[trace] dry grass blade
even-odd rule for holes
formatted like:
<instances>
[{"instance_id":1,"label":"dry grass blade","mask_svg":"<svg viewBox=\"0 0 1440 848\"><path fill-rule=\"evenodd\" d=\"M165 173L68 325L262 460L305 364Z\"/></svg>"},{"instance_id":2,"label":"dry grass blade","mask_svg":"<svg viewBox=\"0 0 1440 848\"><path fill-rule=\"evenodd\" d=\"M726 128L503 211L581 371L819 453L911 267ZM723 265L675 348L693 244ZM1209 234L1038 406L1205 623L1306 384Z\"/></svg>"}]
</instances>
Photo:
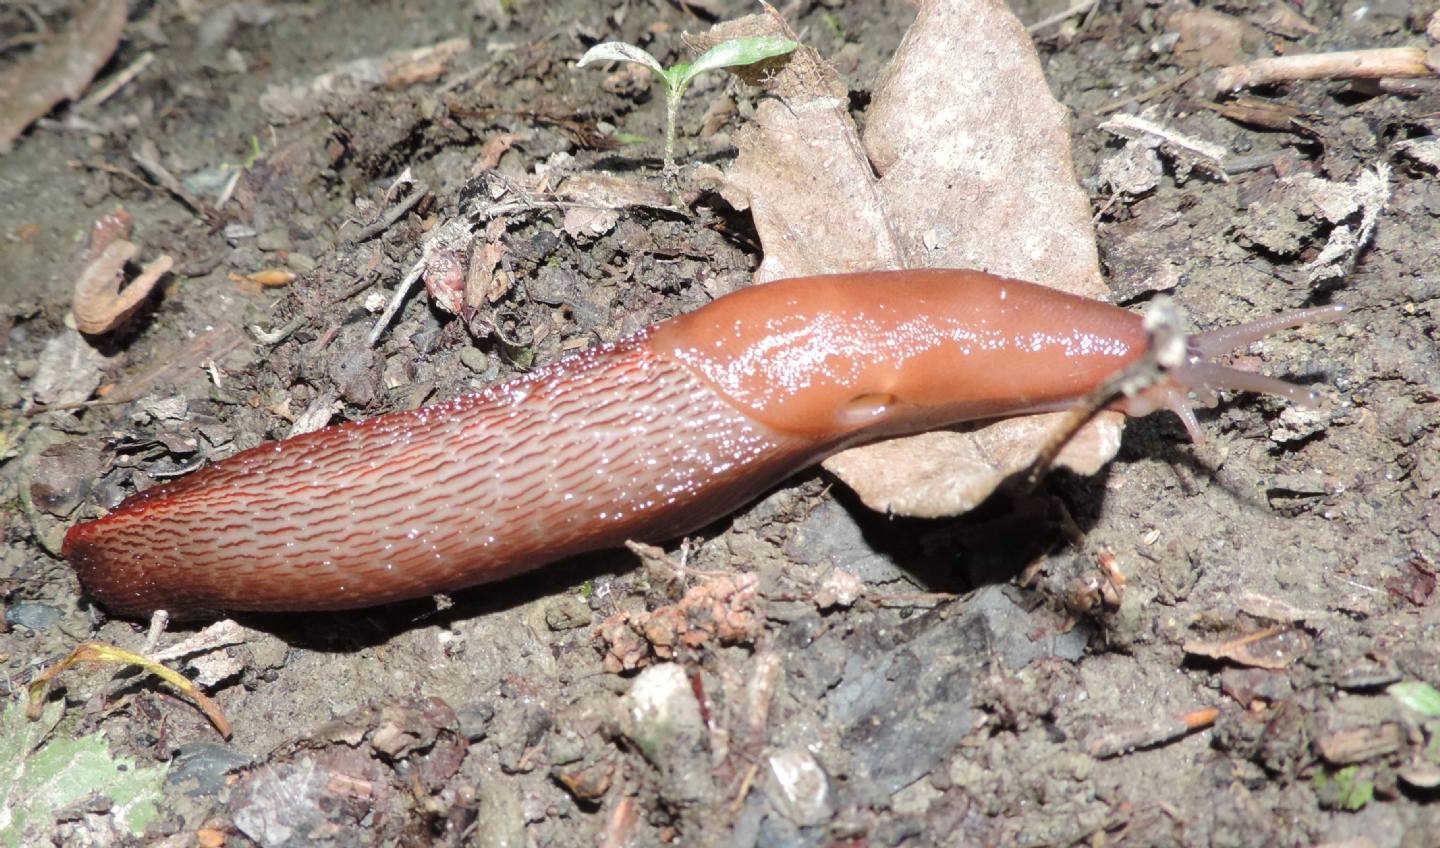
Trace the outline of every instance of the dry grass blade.
<instances>
[{"instance_id":1,"label":"dry grass blade","mask_svg":"<svg viewBox=\"0 0 1440 848\"><path fill-rule=\"evenodd\" d=\"M29 687L29 701L26 714L32 721L38 717L51 681L60 674L77 663L86 662L105 662L123 665L135 665L167 682L199 707L224 738L231 737L232 727L217 704L197 689L191 681L179 673L144 656L105 643L87 642L79 645L63 660L39 674Z\"/></svg>"}]
</instances>

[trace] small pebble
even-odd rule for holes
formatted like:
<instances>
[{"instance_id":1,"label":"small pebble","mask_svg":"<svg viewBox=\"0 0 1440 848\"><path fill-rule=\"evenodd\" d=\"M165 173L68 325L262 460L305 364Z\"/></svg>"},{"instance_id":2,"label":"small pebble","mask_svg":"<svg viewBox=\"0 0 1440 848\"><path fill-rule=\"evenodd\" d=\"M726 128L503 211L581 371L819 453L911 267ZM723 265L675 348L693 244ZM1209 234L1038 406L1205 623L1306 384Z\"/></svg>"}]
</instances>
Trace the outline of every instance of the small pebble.
<instances>
[{"instance_id":1,"label":"small pebble","mask_svg":"<svg viewBox=\"0 0 1440 848\"><path fill-rule=\"evenodd\" d=\"M275 228L260 234L257 239L256 244L259 249L266 252L275 252L289 250L292 244L288 230L283 228Z\"/></svg>"},{"instance_id":2,"label":"small pebble","mask_svg":"<svg viewBox=\"0 0 1440 848\"><path fill-rule=\"evenodd\" d=\"M5 619L12 626L23 627L34 632L44 631L61 619L63 614L60 609L46 604L31 602L20 602L5 609Z\"/></svg>"},{"instance_id":3,"label":"small pebble","mask_svg":"<svg viewBox=\"0 0 1440 848\"><path fill-rule=\"evenodd\" d=\"M238 241L255 237L256 231L254 228L246 224L235 222L227 225L223 228L222 233L223 237L228 241L233 244Z\"/></svg>"},{"instance_id":4,"label":"small pebble","mask_svg":"<svg viewBox=\"0 0 1440 848\"><path fill-rule=\"evenodd\" d=\"M553 631L561 631L579 628L589 625L591 621L591 612L583 600L573 595L567 595L552 599L545 611L546 625Z\"/></svg>"},{"instance_id":5,"label":"small pebble","mask_svg":"<svg viewBox=\"0 0 1440 848\"><path fill-rule=\"evenodd\" d=\"M460 354L460 360L467 368L476 373L483 373L488 365L488 358L486 354L477 348L468 346L461 349Z\"/></svg>"},{"instance_id":6,"label":"small pebble","mask_svg":"<svg viewBox=\"0 0 1440 848\"><path fill-rule=\"evenodd\" d=\"M456 711L461 735L467 740L473 742L483 738L489 733L489 726L495 714L495 709L491 704L482 701L463 706Z\"/></svg>"}]
</instances>

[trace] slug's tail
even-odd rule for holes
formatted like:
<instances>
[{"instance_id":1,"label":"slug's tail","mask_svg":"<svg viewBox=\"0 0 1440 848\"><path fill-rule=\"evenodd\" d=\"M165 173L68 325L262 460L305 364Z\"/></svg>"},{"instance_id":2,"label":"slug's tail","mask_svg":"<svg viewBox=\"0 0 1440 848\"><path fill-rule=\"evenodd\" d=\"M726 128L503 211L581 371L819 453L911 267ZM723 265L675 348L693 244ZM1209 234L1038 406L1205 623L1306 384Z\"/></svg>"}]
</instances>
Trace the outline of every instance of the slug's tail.
<instances>
[{"instance_id":1,"label":"slug's tail","mask_svg":"<svg viewBox=\"0 0 1440 848\"><path fill-rule=\"evenodd\" d=\"M1213 408L1221 390L1244 391L1279 396L1301 406L1314 406L1318 396L1311 388L1253 372L1225 366L1210 361L1216 356L1250 344L1282 330L1314 323L1337 320L1347 312L1343 304L1290 311L1258 320L1190 336L1188 340L1189 355L1182 365L1167 370L1162 381L1141 393L1122 402L1121 409L1131 416L1145 415L1162 408L1171 410L1179 416L1193 441L1199 443L1205 441L1193 408L1196 402Z\"/></svg>"}]
</instances>

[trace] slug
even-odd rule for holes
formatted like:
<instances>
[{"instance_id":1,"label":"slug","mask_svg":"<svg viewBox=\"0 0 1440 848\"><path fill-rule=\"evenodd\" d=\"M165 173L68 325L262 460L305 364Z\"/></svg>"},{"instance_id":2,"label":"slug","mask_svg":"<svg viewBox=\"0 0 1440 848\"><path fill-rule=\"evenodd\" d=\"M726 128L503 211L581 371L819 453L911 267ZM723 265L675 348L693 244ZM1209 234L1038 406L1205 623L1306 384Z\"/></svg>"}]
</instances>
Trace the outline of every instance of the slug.
<instances>
[{"instance_id":1,"label":"slug","mask_svg":"<svg viewBox=\"0 0 1440 848\"><path fill-rule=\"evenodd\" d=\"M344 424L246 450L210 467L134 495L105 517L72 526L62 548L90 596L118 616L164 609L179 619L234 611L342 610L443 593L508 577L581 552L619 546L627 539L662 541L697 529L741 506L796 471L856 443L976 420L1066 408L1145 352L1148 341L1139 316L1115 306L976 271L916 270L799 278L747 288L622 340L581 352L500 385L431 406ZM1114 405L1132 416L1167 407L1179 414L1194 438L1199 434L1189 395L1211 404L1220 389L1266 392L1305 404L1314 399L1306 388L1207 361L1213 356L1288 327L1337 317L1344 307L1311 308L1190 337L1188 361L1145 392Z\"/></svg>"}]
</instances>

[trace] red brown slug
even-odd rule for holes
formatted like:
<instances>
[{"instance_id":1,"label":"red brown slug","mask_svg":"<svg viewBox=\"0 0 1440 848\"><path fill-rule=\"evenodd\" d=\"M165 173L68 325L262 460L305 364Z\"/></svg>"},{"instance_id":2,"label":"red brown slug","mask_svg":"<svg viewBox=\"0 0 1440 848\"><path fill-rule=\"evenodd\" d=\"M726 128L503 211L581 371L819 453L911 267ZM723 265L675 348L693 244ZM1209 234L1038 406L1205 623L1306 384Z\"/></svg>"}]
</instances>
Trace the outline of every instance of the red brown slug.
<instances>
[{"instance_id":1,"label":"red brown slug","mask_svg":"<svg viewBox=\"0 0 1440 848\"><path fill-rule=\"evenodd\" d=\"M623 340L574 355L504 384L428 407L340 425L247 450L206 469L132 496L106 517L72 526L62 549L91 597L120 616L165 609L177 617L202 617L225 611L337 610L443 593L499 579L581 552L618 546L628 539L659 541L692 531L741 506L792 473L855 443L975 420L1065 408L1144 353L1148 341L1139 316L1112 305L974 271L925 270L801 278L748 288ZM1133 416L1169 407L1198 435L1189 394L1211 404L1220 389L1268 392L1302 403L1313 398L1303 387L1208 362L1208 358L1284 328L1335 317L1343 308L1321 306L1190 337L1188 361L1146 392L1115 405Z\"/></svg>"}]
</instances>

